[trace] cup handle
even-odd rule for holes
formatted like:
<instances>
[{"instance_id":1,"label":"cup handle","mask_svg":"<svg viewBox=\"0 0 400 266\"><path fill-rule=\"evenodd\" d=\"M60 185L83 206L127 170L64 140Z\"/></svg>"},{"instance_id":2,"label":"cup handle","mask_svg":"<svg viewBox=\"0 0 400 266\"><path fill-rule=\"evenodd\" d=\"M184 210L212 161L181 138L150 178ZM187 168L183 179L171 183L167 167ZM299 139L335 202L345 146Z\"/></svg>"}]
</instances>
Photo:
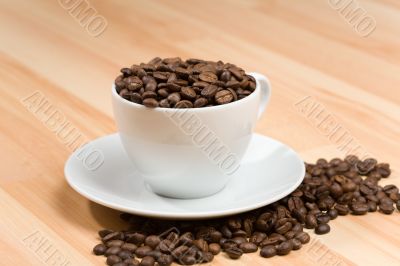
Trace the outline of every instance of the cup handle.
<instances>
[{"instance_id":1,"label":"cup handle","mask_svg":"<svg viewBox=\"0 0 400 266\"><path fill-rule=\"evenodd\" d=\"M263 113L264 112L267 105L268 104L271 92L271 88L270 83L267 77L261 74L257 73L250 73L250 75L254 77L256 81L257 84L256 85L260 87L261 91L260 92L260 105L258 113L258 118L260 118Z\"/></svg>"}]
</instances>

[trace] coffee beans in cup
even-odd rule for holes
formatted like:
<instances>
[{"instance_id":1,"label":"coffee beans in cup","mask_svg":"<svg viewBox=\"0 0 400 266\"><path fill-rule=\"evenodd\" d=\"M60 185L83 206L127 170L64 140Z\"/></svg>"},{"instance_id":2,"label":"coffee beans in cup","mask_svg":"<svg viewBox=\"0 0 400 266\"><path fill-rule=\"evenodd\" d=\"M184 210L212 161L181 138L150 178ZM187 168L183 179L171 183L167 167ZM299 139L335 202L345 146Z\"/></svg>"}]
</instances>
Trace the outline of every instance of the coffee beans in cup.
<instances>
[{"instance_id":1,"label":"coffee beans in cup","mask_svg":"<svg viewBox=\"0 0 400 266\"><path fill-rule=\"evenodd\" d=\"M123 98L129 101L151 108L161 107L166 108L197 108L228 104L244 98L251 94L256 89L256 82L254 78L246 73L243 69L233 64L227 63L220 61L215 62L198 59L191 59L183 60L179 57L162 59L158 56L148 62L120 69L121 74L115 79L115 88L118 94Z\"/></svg>"},{"instance_id":2,"label":"coffee beans in cup","mask_svg":"<svg viewBox=\"0 0 400 266\"><path fill-rule=\"evenodd\" d=\"M140 217L124 213L120 217L130 225L127 230L115 231L107 229L100 230L98 234L102 242L93 248L93 254L107 256L107 265L156 265L167 266L175 262L182 265L190 265L209 262L222 252L226 254L230 259L238 260L247 253L258 252L261 257L268 258L275 256L283 256L300 249L310 241L311 229L315 234L322 235L334 231L329 224L332 219L349 214L356 215L365 215L369 212L378 211L383 214L388 215L395 212L395 206L400 212L400 196L399 189L394 185L379 186L379 180L389 177L391 171L388 163L379 163L374 159L361 160L354 156L347 156L344 160L337 158L328 161L322 158L313 163L306 163L306 173L302 184L289 195L275 203L252 211L229 217L210 220L188 221L171 221Z\"/></svg>"}]
</instances>

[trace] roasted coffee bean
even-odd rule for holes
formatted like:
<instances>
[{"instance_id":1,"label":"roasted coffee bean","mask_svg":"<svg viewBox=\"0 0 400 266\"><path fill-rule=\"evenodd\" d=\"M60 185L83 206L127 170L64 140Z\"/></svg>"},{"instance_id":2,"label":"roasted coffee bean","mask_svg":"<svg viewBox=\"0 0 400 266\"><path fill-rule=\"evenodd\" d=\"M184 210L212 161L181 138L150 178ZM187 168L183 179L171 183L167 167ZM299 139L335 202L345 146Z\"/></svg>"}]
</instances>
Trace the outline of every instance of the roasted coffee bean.
<instances>
[{"instance_id":1,"label":"roasted coffee bean","mask_svg":"<svg viewBox=\"0 0 400 266\"><path fill-rule=\"evenodd\" d=\"M106 236L102 238L102 241L105 243L112 240L123 240L124 237L122 233L120 232L113 232L106 235Z\"/></svg>"},{"instance_id":2,"label":"roasted coffee bean","mask_svg":"<svg viewBox=\"0 0 400 266\"><path fill-rule=\"evenodd\" d=\"M351 211L352 209L352 214L359 215L363 215L367 213L369 209L368 205L366 203L360 202L354 202L350 205Z\"/></svg>"},{"instance_id":3,"label":"roasted coffee bean","mask_svg":"<svg viewBox=\"0 0 400 266\"><path fill-rule=\"evenodd\" d=\"M192 265L196 264L197 261L195 256L188 255L184 255L186 256L182 256L178 261L180 261L178 262L184 265Z\"/></svg>"},{"instance_id":4,"label":"roasted coffee bean","mask_svg":"<svg viewBox=\"0 0 400 266\"><path fill-rule=\"evenodd\" d=\"M145 256L142 260L141 259L140 266L153 266L155 263L155 259L153 257L149 256Z\"/></svg>"},{"instance_id":5,"label":"roasted coffee bean","mask_svg":"<svg viewBox=\"0 0 400 266\"><path fill-rule=\"evenodd\" d=\"M232 235L234 237L240 237L244 238L247 237L247 233L245 231L241 230L239 230L235 231Z\"/></svg>"},{"instance_id":6,"label":"roasted coffee bean","mask_svg":"<svg viewBox=\"0 0 400 266\"><path fill-rule=\"evenodd\" d=\"M196 93L194 89L190 87L182 87L181 90L181 94L183 98L188 100L192 101L196 99Z\"/></svg>"},{"instance_id":7,"label":"roasted coffee bean","mask_svg":"<svg viewBox=\"0 0 400 266\"><path fill-rule=\"evenodd\" d=\"M337 218L338 216L338 211L335 209L330 209L328 212L328 214L331 220L333 220Z\"/></svg>"},{"instance_id":8,"label":"roasted coffee bean","mask_svg":"<svg viewBox=\"0 0 400 266\"><path fill-rule=\"evenodd\" d=\"M210 262L214 259L214 255L210 252L201 252L199 256L199 261L206 263Z\"/></svg>"},{"instance_id":9,"label":"roasted coffee bean","mask_svg":"<svg viewBox=\"0 0 400 266\"><path fill-rule=\"evenodd\" d=\"M209 252L210 252L214 255L215 255L219 254L221 250L221 246L217 243L211 243L208 248Z\"/></svg>"},{"instance_id":10,"label":"roasted coffee bean","mask_svg":"<svg viewBox=\"0 0 400 266\"><path fill-rule=\"evenodd\" d=\"M114 247L116 246L108 248L105 252L105 256L116 255L121 251L121 248L119 247Z\"/></svg>"},{"instance_id":11,"label":"roasted coffee bean","mask_svg":"<svg viewBox=\"0 0 400 266\"><path fill-rule=\"evenodd\" d=\"M368 205L368 210L369 212L373 212L377 211L377 206L376 202L372 201L370 201L366 204Z\"/></svg>"},{"instance_id":12,"label":"roasted coffee bean","mask_svg":"<svg viewBox=\"0 0 400 266\"><path fill-rule=\"evenodd\" d=\"M382 203L384 204L381 203L379 206L380 213L381 212L385 214L392 214L394 212L394 208L393 204L386 204Z\"/></svg>"},{"instance_id":13,"label":"roasted coffee bean","mask_svg":"<svg viewBox=\"0 0 400 266\"><path fill-rule=\"evenodd\" d=\"M199 74L199 79L206 82L211 83L212 83L218 80L218 78L214 73L210 72L203 72Z\"/></svg>"},{"instance_id":14,"label":"roasted coffee bean","mask_svg":"<svg viewBox=\"0 0 400 266\"><path fill-rule=\"evenodd\" d=\"M180 246L174 249L171 253L172 256L176 258L179 258L183 256L189 249L189 247L187 246L181 245L183 246Z\"/></svg>"},{"instance_id":15,"label":"roasted coffee bean","mask_svg":"<svg viewBox=\"0 0 400 266\"><path fill-rule=\"evenodd\" d=\"M163 254L157 259L157 264L158 262L159 266L169 266L171 265L173 261L173 257L171 255Z\"/></svg>"},{"instance_id":16,"label":"roasted coffee bean","mask_svg":"<svg viewBox=\"0 0 400 266\"><path fill-rule=\"evenodd\" d=\"M319 214L321 215L317 215L316 217L318 224L324 224L329 223L330 219L330 216L327 214Z\"/></svg>"},{"instance_id":17,"label":"roasted coffee bean","mask_svg":"<svg viewBox=\"0 0 400 266\"><path fill-rule=\"evenodd\" d=\"M244 253L252 253L257 251L258 250L258 246L256 244L249 242L245 242L241 244L240 243L239 247L243 252Z\"/></svg>"},{"instance_id":18,"label":"roasted coffee bean","mask_svg":"<svg viewBox=\"0 0 400 266\"><path fill-rule=\"evenodd\" d=\"M233 101L234 97L231 91L227 90L220 90L222 91L218 91L215 95L215 99L216 103L221 105L222 104L226 104L232 101Z\"/></svg>"},{"instance_id":19,"label":"roasted coffee bean","mask_svg":"<svg viewBox=\"0 0 400 266\"><path fill-rule=\"evenodd\" d=\"M289 240L290 241L285 241L279 244L276 249L278 255L287 255L293 248L293 242Z\"/></svg>"},{"instance_id":20,"label":"roasted coffee bean","mask_svg":"<svg viewBox=\"0 0 400 266\"><path fill-rule=\"evenodd\" d=\"M349 213L349 209L346 205L336 204L334 208L336 209L334 210L337 210L339 215L347 215Z\"/></svg>"},{"instance_id":21,"label":"roasted coffee bean","mask_svg":"<svg viewBox=\"0 0 400 266\"><path fill-rule=\"evenodd\" d=\"M155 235L149 235L151 236L147 236L144 242L144 244L148 246L153 249L157 247L161 241L160 237Z\"/></svg>"},{"instance_id":22,"label":"roasted coffee bean","mask_svg":"<svg viewBox=\"0 0 400 266\"><path fill-rule=\"evenodd\" d=\"M135 252L137 248L138 247L134 244L130 243L124 243L121 247L122 250L126 250L131 252Z\"/></svg>"},{"instance_id":23,"label":"roasted coffee bean","mask_svg":"<svg viewBox=\"0 0 400 266\"><path fill-rule=\"evenodd\" d=\"M208 100L205 98L201 97L197 99L196 99L193 105L196 108L203 107L207 105L208 104Z\"/></svg>"},{"instance_id":24,"label":"roasted coffee bean","mask_svg":"<svg viewBox=\"0 0 400 266\"><path fill-rule=\"evenodd\" d=\"M260 251L260 256L261 256L265 258L269 258L275 256L277 253L277 251L274 245L268 245L263 247L262 247Z\"/></svg>"},{"instance_id":25,"label":"roasted coffee bean","mask_svg":"<svg viewBox=\"0 0 400 266\"><path fill-rule=\"evenodd\" d=\"M246 238L244 237L235 237L232 239L230 239L238 245L236 246L238 246L243 243L247 242Z\"/></svg>"},{"instance_id":26,"label":"roasted coffee bean","mask_svg":"<svg viewBox=\"0 0 400 266\"><path fill-rule=\"evenodd\" d=\"M330 230L330 226L327 224L319 224L315 229L315 233L319 235L325 234L329 232Z\"/></svg>"},{"instance_id":27,"label":"roasted coffee bean","mask_svg":"<svg viewBox=\"0 0 400 266\"><path fill-rule=\"evenodd\" d=\"M299 240L295 238L293 239L291 239L292 244L293 248L293 250L299 250L302 246L302 242Z\"/></svg>"},{"instance_id":28,"label":"roasted coffee bean","mask_svg":"<svg viewBox=\"0 0 400 266\"><path fill-rule=\"evenodd\" d=\"M178 103L176 103L174 107L177 108L192 108L193 106L192 102L188 100L183 100L179 101Z\"/></svg>"},{"instance_id":29,"label":"roasted coffee bean","mask_svg":"<svg viewBox=\"0 0 400 266\"><path fill-rule=\"evenodd\" d=\"M116 247L121 247L124 243L124 241L120 240L111 240L110 242L109 240L106 244L107 247L118 246Z\"/></svg>"},{"instance_id":30,"label":"roasted coffee bean","mask_svg":"<svg viewBox=\"0 0 400 266\"><path fill-rule=\"evenodd\" d=\"M308 214L306 217L306 228L310 229L315 228L318 224L318 222L315 215L311 214Z\"/></svg>"},{"instance_id":31,"label":"roasted coffee bean","mask_svg":"<svg viewBox=\"0 0 400 266\"><path fill-rule=\"evenodd\" d=\"M206 241L204 239L200 238L201 239L194 240L193 243L196 247L198 247L199 250L206 252L208 251L208 245Z\"/></svg>"},{"instance_id":32,"label":"roasted coffee bean","mask_svg":"<svg viewBox=\"0 0 400 266\"><path fill-rule=\"evenodd\" d=\"M135 253L137 257L142 258L146 256L147 256L147 255L151 250L152 252L152 248L148 246L141 246L136 249Z\"/></svg>"},{"instance_id":33,"label":"roasted coffee bean","mask_svg":"<svg viewBox=\"0 0 400 266\"><path fill-rule=\"evenodd\" d=\"M228 228L229 227L225 225L225 227L224 225L221 229L221 232L223 236L229 239L230 238L232 238L232 231Z\"/></svg>"},{"instance_id":34,"label":"roasted coffee bean","mask_svg":"<svg viewBox=\"0 0 400 266\"><path fill-rule=\"evenodd\" d=\"M113 231L108 229L104 229L99 231L98 230L98 235L102 238L103 238L109 234L114 232Z\"/></svg>"},{"instance_id":35,"label":"roasted coffee bean","mask_svg":"<svg viewBox=\"0 0 400 266\"><path fill-rule=\"evenodd\" d=\"M107 249L107 247L103 244L100 244L96 245L93 249L93 253L96 255L104 255Z\"/></svg>"},{"instance_id":36,"label":"roasted coffee bean","mask_svg":"<svg viewBox=\"0 0 400 266\"><path fill-rule=\"evenodd\" d=\"M304 232L300 232L296 234L295 238L299 240L302 244L305 244L309 242L310 241L310 237L308 233Z\"/></svg>"},{"instance_id":37,"label":"roasted coffee bean","mask_svg":"<svg viewBox=\"0 0 400 266\"><path fill-rule=\"evenodd\" d=\"M158 107L159 105L158 101L156 99L152 98L147 98L143 99L142 103L147 107L152 108Z\"/></svg>"},{"instance_id":38,"label":"roasted coffee bean","mask_svg":"<svg viewBox=\"0 0 400 266\"><path fill-rule=\"evenodd\" d=\"M124 250L121 250L117 255L122 259L124 259L122 260L128 259L132 257L132 253L128 251Z\"/></svg>"},{"instance_id":39,"label":"roasted coffee bean","mask_svg":"<svg viewBox=\"0 0 400 266\"><path fill-rule=\"evenodd\" d=\"M225 251L230 258L233 259L238 259L243 255L243 251L240 248L236 247L232 247L225 250Z\"/></svg>"},{"instance_id":40,"label":"roasted coffee bean","mask_svg":"<svg viewBox=\"0 0 400 266\"><path fill-rule=\"evenodd\" d=\"M152 257L156 260L163 254L158 250L153 250L149 252L148 251L147 256L151 256Z\"/></svg>"},{"instance_id":41,"label":"roasted coffee bean","mask_svg":"<svg viewBox=\"0 0 400 266\"><path fill-rule=\"evenodd\" d=\"M116 255L112 255L108 256L106 261L107 265L114 265L122 261L122 259Z\"/></svg>"},{"instance_id":42,"label":"roasted coffee bean","mask_svg":"<svg viewBox=\"0 0 400 266\"><path fill-rule=\"evenodd\" d=\"M399 199L396 203L396 206L399 211L400 211L400 201Z\"/></svg>"},{"instance_id":43,"label":"roasted coffee bean","mask_svg":"<svg viewBox=\"0 0 400 266\"><path fill-rule=\"evenodd\" d=\"M249 241L256 244L257 245L258 245L268 236L265 233L261 232L255 232L249 239Z\"/></svg>"},{"instance_id":44,"label":"roasted coffee bean","mask_svg":"<svg viewBox=\"0 0 400 266\"><path fill-rule=\"evenodd\" d=\"M134 258L129 258L131 259L126 259L122 262L126 264L123 266L138 266L140 265L140 261Z\"/></svg>"},{"instance_id":45,"label":"roasted coffee bean","mask_svg":"<svg viewBox=\"0 0 400 266\"><path fill-rule=\"evenodd\" d=\"M218 87L215 85L210 85L206 86L203 90L202 88L201 95L208 99L213 98L216 94L218 90Z\"/></svg>"}]
</instances>

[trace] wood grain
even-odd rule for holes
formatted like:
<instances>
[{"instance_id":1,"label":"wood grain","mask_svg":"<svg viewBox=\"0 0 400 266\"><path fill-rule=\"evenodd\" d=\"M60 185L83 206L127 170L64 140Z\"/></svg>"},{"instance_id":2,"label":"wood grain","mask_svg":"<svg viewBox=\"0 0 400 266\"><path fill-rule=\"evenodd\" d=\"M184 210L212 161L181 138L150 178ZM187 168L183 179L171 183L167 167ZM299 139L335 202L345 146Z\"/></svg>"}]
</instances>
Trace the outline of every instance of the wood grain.
<instances>
[{"instance_id":1,"label":"wood grain","mask_svg":"<svg viewBox=\"0 0 400 266\"><path fill-rule=\"evenodd\" d=\"M63 168L72 148L50 128L43 109L33 113L22 100L36 92L46 98L52 111L57 110L74 129L82 135L81 141L90 140L116 131L110 104L110 87L120 67L148 60L155 56L171 56L194 57L228 61L239 65L248 70L266 74L271 80L273 91L270 105L258 124L256 131L283 141L299 152L306 161L322 157L344 156L346 151L316 126L316 118L302 111L296 103L305 98L321 106L324 116L329 115L365 154L370 154L392 165L393 173L390 179L382 182L400 185L400 93L398 88L400 84L400 4L394 0L358 0L357 4L376 20L376 30L367 37L361 37L339 12L330 7L328 0L292 1L288 0L250 1L241 0L149 1L87 1L109 23L106 29L99 37L93 37L60 5L60 1L14 1L0 1L0 119L2 156L0 162L0 243L1 265L104 265L104 258L91 255L91 248L97 241L96 231L102 227L124 228L118 217L118 212L90 202L73 191L64 181ZM393 215L370 214L366 217L343 217L332 222L332 233L322 236L312 235L313 243L287 256L264 260L254 253L234 262L221 255L210 265L400 265L400 215L397 210Z\"/></svg>"}]
</instances>

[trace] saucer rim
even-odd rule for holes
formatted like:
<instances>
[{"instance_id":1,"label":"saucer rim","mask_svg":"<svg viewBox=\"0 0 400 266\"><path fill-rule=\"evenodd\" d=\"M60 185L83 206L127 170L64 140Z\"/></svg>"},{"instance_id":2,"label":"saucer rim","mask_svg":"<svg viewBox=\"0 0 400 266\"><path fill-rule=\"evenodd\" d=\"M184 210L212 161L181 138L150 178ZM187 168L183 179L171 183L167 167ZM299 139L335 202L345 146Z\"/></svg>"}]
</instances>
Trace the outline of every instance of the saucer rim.
<instances>
[{"instance_id":1,"label":"saucer rim","mask_svg":"<svg viewBox=\"0 0 400 266\"><path fill-rule=\"evenodd\" d=\"M128 207L122 206L120 204L110 203L96 196L74 184L71 179L74 178L68 175L68 165L70 165L75 158L75 154L79 152L83 147L79 148L70 154L64 166L64 175L67 182L74 190L84 197L98 204L117 210L141 216L157 218L185 220L194 219L200 219L217 218L232 215L249 211L260 208L277 201L285 197L291 193L300 185L304 178L305 172L305 165L298 153L294 151L291 147L273 138L257 133L253 133L253 135L258 135L278 143L283 146L289 151L293 153L299 162L301 162L301 174L298 178L297 182L283 192L271 198L258 202L254 204L250 204L244 207L236 208L231 208L227 210L219 211L188 212L182 213L177 213L166 211L138 210L137 208L133 209ZM105 135L90 141L84 146L89 145L94 142L106 138L118 137L119 133L117 132L111 134ZM191 200L195 201L200 199L172 199L179 201ZM226 188L225 186L221 191Z\"/></svg>"}]
</instances>

